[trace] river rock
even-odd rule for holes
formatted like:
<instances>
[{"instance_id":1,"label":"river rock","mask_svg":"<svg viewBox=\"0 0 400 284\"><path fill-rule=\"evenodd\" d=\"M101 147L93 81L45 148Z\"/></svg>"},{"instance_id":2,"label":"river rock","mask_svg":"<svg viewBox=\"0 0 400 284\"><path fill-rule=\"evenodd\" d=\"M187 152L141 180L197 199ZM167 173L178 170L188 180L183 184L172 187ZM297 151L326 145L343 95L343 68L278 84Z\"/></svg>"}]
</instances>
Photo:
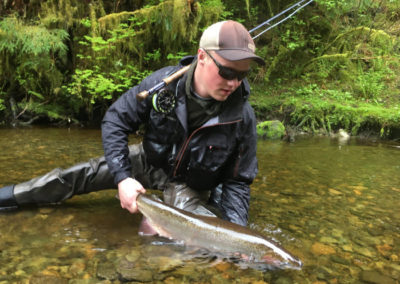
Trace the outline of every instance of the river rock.
<instances>
[{"instance_id":1,"label":"river rock","mask_svg":"<svg viewBox=\"0 0 400 284\"><path fill-rule=\"evenodd\" d=\"M332 188L329 188L329 192L330 194L335 196L336 195L340 195L344 194L340 191Z\"/></svg>"},{"instance_id":2,"label":"river rock","mask_svg":"<svg viewBox=\"0 0 400 284\"><path fill-rule=\"evenodd\" d=\"M258 136L264 139L281 139L285 134L285 128L283 124L278 120L275 120L271 121L266 121L262 122L257 125L257 132Z\"/></svg>"},{"instance_id":3,"label":"river rock","mask_svg":"<svg viewBox=\"0 0 400 284\"><path fill-rule=\"evenodd\" d=\"M152 271L141 268L137 268L129 269L120 268L118 272L120 273L120 276L123 281L127 281L144 282L152 282L153 278Z\"/></svg>"},{"instance_id":4,"label":"river rock","mask_svg":"<svg viewBox=\"0 0 400 284\"><path fill-rule=\"evenodd\" d=\"M336 252L335 249L327 245L320 243L317 242L312 245L311 249L313 253L313 254L318 255L328 255L333 254Z\"/></svg>"},{"instance_id":5,"label":"river rock","mask_svg":"<svg viewBox=\"0 0 400 284\"><path fill-rule=\"evenodd\" d=\"M115 265L113 263L106 261L102 262L100 262L97 267L97 271L96 273L98 278L108 280L113 281L118 279L118 273L117 273Z\"/></svg>"},{"instance_id":6,"label":"river rock","mask_svg":"<svg viewBox=\"0 0 400 284\"><path fill-rule=\"evenodd\" d=\"M348 244L346 244L341 247L343 251L348 252L353 252L353 248L352 245Z\"/></svg>"},{"instance_id":7,"label":"river rock","mask_svg":"<svg viewBox=\"0 0 400 284\"><path fill-rule=\"evenodd\" d=\"M219 263L215 265L216 270L218 270L220 272L226 272L231 266L232 265L228 262L219 262Z\"/></svg>"},{"instance_id":8,"label":"river rock","mask_svg":"<svg viewBox=\"0 0 400 284\"><path fill-rule=\"evenodd\" d=\"M347 259L340 257L336 255L331 255L330 259L334 262L345 265L350 265L351 263L351 261Z\"/></svg>"},{"instance_id":9,"label":"river rock","mask_svg":"<svg viewBox=\"0 0 400 284\"><path fill-rule=\"evenodd\" d=\"M366 283L379 284L385 283L386 284L396 284L396 281L395 281L391 278L376 271L362 271L360 275L360 279Z\"/></svg>"},{"instance_id":10,"label":"river rock","mask_svg":"<svg viewBox=\"0 0 400 284\"><path fill-rule=\"evenodd\" d=\"M32 284L40 284L44 283L49 284L67 284L69 280L53 276L33 276L29 279L29 283Z\"/></svg>"},{"instance_id":11,"label":"river rock","mask_svg":"<svg viewBox=\"0 0 400 284\"><path fill-rule=\"evenodd\" d=\"M323 236L322 238L321 236L320 242L323 243L336 244L340 242L336 239L328 236Z\"/></svg>"},{"instance_id":12,"label":"river rock","mask_svg":"<svg viewBox=\"0 0 400 284\"><path fill-rule=\"evenodd\" d=\"M316 275L319 280L326 280L331 278L333 274L332 270L327 267L323 266L319 266L316 271Z\"/></svg>"},{"instance_id":13,"label":"river rock","mask_svg":"<svg viewBox=\"0 0 400 284\"><path fill-rule=\"evenodd\" d=\"M120 277L123 281L149 282L153 281L152 271L147 269L146 267L138 265L141 263L132 263L126 260L127 259L122 259L119 264L117 268L117 272L119 273Z\"/></svg>"},{"instance_id":14,"label":"river rock","mask_svg":"<svg viewBox=\"0 0 400 284\"><path fill-rule=\"evenodd\" d=\"M390 245L386 244L381 244L383 245L378 245L376 246L378 251L379 251L380 254L387 257L391 252L393 248Z\"/></svg>"},{"instance_id":15,"label":"river rock","mask_svg":"<svg viewBox=\"0 0 400 284\"><path fill-rule=\"evenodd\" d=\"M291 284L293 283L293 279L292 281L291 279L287 277L282 276L278 278L274 283L279 284Z\"/></svg>"},{"instance_id":16,"label":"river rock","mask_svg":"<svg viewBox=\"0 0 400 284\"><path fill-rule=\"evenodd\" d=\"M366 247L355 247L354 250L361 255L371 258L375 257L374 256L374 254L371 250Z\"/></svg>"},{"instance_id":17,"label":"river rock","mask_svg":"<svg viewBox=\"0 0 400 284\"><path fill-rule=\"evenodd\" d=\"M177 258L164 256L160 256L158 257L153 257L149 258L147 262L153 269L159 273L167 272L172 271L179 267L183 265L183 261Z\"/></svg>"},{"instance_id":18,"label":"river rock","mask_svg":"<svg viewBox=\"0 0 400 284\"><path fill-rule=\"evenodd\" d=\"M131 251L130 253L125 256L125 257L129 262L133 262L137 261L140 257L140 252L138 251Z\"/></svg>"}]
</instances>

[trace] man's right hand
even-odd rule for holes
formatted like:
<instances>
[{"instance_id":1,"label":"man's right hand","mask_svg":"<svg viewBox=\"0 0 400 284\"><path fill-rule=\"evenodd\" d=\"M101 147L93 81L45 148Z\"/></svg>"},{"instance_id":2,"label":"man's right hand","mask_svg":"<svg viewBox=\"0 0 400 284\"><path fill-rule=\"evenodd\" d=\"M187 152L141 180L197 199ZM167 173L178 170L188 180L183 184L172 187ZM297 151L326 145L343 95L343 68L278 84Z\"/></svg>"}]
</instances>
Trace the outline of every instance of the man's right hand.
<instances>
[{"instance_id":1,"label":"man's right hand","mask_svg":"<svg viewBox=\"0 0 400 284\"><path fill-rule=\"evenodd\" d=\"M127 209L130 213L134 213L138 212L136 201L137 196L141 193L145 193L146 191L143 187L141 183L140 183L136 180L132 178L127 178L118 183L118 192L121 205L122 208Z\"/></svg>"}]
</instances>

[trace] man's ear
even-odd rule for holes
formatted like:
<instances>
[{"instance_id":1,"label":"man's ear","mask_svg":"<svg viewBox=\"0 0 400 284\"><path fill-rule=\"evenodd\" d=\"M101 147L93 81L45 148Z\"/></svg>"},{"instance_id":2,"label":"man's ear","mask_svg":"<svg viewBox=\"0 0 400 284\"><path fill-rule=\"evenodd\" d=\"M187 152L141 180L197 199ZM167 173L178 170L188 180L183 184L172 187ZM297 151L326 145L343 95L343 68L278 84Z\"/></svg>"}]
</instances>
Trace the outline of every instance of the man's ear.
<instances>
[{"instance_id":1,"label":"man's ear","mask_svg":"<svg viewBox=\"0 0 400 284\"><path fill-rule=\"evenodd\" d=\"M207 55L203 49L199 48L197 53L198 63L199 64L204 64L206 60L207 56Z\"/></svg>"}]
</instances>

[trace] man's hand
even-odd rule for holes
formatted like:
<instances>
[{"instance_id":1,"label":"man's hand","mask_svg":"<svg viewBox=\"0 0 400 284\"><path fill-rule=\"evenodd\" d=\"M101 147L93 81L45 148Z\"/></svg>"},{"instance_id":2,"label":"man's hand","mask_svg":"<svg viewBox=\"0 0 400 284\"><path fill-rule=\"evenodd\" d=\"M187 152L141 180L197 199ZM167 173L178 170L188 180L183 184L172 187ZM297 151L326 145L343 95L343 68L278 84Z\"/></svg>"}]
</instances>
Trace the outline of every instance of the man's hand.
<instances>
[{"instance_id":1,"label":"man's hand","mask_svg":"<svg viewBox=\"0 0 400 284\"><path fill-rule=\"evenodd\" d=\"M139 182L132 178L127 178L118 183L118 192L121 205L122 208L127 209L130 213L134 213L138 212L136 201L137 196L141 193L145 193L146 191L143 187Z\"/></svg>"}]
</instances>

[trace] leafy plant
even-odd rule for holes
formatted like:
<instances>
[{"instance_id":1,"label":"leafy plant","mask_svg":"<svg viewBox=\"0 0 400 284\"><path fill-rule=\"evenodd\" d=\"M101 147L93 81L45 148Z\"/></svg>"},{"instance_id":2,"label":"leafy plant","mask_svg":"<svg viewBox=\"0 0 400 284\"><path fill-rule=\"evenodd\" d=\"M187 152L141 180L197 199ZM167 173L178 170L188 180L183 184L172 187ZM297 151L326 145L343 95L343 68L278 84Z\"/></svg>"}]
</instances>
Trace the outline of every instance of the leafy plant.
<instances>
[{"instance_id":1,"label":"leafy plant","mask_svg":"<svg viewBox=\"0 0 400 284\"><path fill-rule=\"evenodd\" d=\"M63 62L65 59L67 48L63 41L68 40L68 35L64 30L56 29L48 29L39 25L26 25L15 17L4 18L0 22L0 29L2 32L0 39L0 78L3 83L0 93L3 107L4 107L4 102L12 98L18 102L23 100L28 101L40 102L47 101L57 101L55 90L59 89L62 85L63 75L57 65ZM28 109L34 112L34 109Z\"/></svg>"}]
</instances>

